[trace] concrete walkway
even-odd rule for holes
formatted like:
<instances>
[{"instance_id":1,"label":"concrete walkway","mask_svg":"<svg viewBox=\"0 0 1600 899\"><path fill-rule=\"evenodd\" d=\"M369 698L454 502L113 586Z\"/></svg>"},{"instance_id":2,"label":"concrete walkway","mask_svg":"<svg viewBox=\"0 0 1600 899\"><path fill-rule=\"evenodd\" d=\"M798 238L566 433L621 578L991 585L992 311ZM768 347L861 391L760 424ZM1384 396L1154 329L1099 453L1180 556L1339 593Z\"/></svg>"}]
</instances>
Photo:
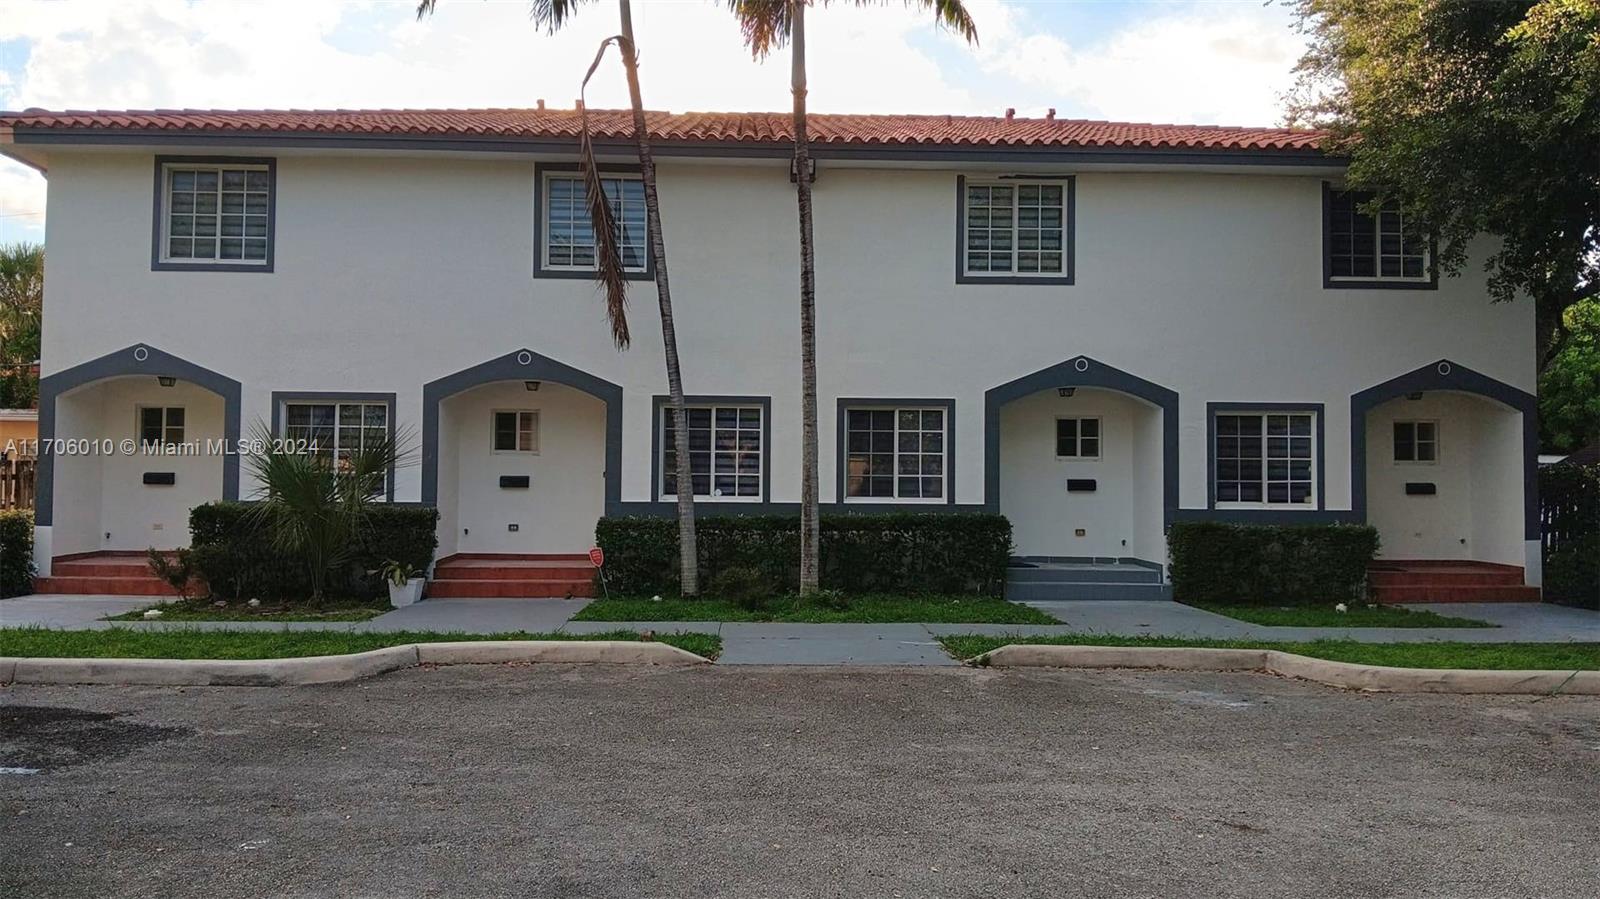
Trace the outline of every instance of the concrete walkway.
<instances>
[{"instance_id":1,"label":"concrete walkway","mask_svg":"<svg viewBox=\"0 0 1600 899\"><path fill-rule=\"evenodd\" d=\"M927 666L956 664L939 648L937 637L950 634L1037 635L1069 634L1148 635L1298 641L1332 637L1374 642L1450 641L1473 642L1600 642L1600 613L1546 604L1460 604L1411 606L1454 616L1486 620L1501 625L1495 628L1331 628L1269 627L1251 624L1173 602L1137 601L1086 601L1030 603L1063 621L1057 625L917 624L814 624L718 622L576 622L569 619L587 604L586 600L544 599L447 599L426 601L361 622L106 622L103 617L150 605L148 597L38 595L0 600L0 627L36 626L67 629L100 629L119 626L142 629L269 630L339 630L355 632L431 631L487 634L518 631L585 633L626 630L666 633L688 631L721 635L724 642L722 664Z\"/></svg>"}]
</instances>

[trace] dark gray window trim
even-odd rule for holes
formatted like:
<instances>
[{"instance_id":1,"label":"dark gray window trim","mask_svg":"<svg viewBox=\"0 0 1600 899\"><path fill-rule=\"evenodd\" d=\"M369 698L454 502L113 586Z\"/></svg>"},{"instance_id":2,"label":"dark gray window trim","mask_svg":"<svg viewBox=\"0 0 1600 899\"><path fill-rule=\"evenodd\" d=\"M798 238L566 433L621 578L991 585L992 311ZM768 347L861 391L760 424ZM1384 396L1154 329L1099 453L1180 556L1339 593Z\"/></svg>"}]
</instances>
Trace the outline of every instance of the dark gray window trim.
<instances>
[{"instance_id":1,"label":"dark gray window trim","mask_svg":"<svg viewBox=\"0 0 1600 899\"><path fill-rule=\"evenodd\" d=\"M955 505L955 400L951 398L848 398L842 397L837 399L836 433L837 437L835 478L836 482L836 502L842 506L859 506L869 510L890 507L934 508ZM846 478L847 437L846 414L849 409L865 408L937 408L943 410L945 418L945 474L944 501L916 503L903 498L880 499L867 497L846 499Z\"/></svg>"},{"instance_id":2,"label":"dark gray window trim","mask_svg":"<svg viewBox=\"0 0 1600 899\"><path fill-rule=\"evenodd\" d=\"M186 130L179 133L169 129L15 128L12 139L18 145L82 145L203 147L353 149L374 150L386 149L570 155L574 146L570 139L524 139L493 136L372 134L368 135L300 132ZM945 144L886 144L832 145L817 142L809 152L820 159L857 159L1021 164L1078 163L1227 165L1325 168L1346 166L1349 160L1317 150L1293 149L1212 150L1184 148L1120 148L953 146ZM655 143L652 151L659 156L688 157L733 157L787 159L793 156L792 141L685 141ZM635 155L637 148L632 139L596 139L596 152Z\"/></svg>"},{"instance_id":3,"label":"dark gray window trim","mask_svg":"<svg viewBox=\"0 0 1600 899\"><path fill-rule=\"evenodd\" d=\"M709 506L732 506L737 511L770 503L771 465L771 397L748 395L685 395L685 402L687 407L713 405L744 406L758 406L762 409L761 492L758 503L745 500L719 500L707 497L695 497L696 511ZM676 510L676 499L662 500L662 412L670 403L670 396L656 395L652 398L651 438L651 503Z\"/></svg>"},{"instance_id":4,"label":"dark gray window trim","mask_svg":"<svg viewBox=\"0 0 1600 899\"><path fill-rule=\"evenodd\" d=\"M546 194L546 175L553 173L565 173L580 172L580 165L573 163L536 163L534 167L535 178L534 201L534 243L533 278L595 280L596 272L588 270L551 269L544 267L547 195ZM647 243L646 266L643 271L628 271L624 273L624 280L635 281L654 280L653 256L649 253ZM639 174L641 170L638 165L603 164L598 166L600 171Z\"/></svg>"},{"instance_id":5,"label":"dark gray window trim","mask_svg":"<svg viewBox=\"0 0 1600 899\"><path fill-rule=\"evenodd\" d=\"M1325 445L1326 415L1325 404L1318 402L1208 402L1206 406L1207 446L1207 510L1230 515L1241 513L1233 520L1263 523L1305 521L1308 514L1325 512L1327 489L1325 475L1326 462ZM1316 493L1315 508L1287 506L1283 507L1245 508L1218 509L1216 497L1216 414L1234 412L1312 412L1317 417L1314 430ZM1272 513L1261 516L1253 513Z\"/></svg>"},{"instance_id":6,"label":"dark gray window trim","mask_svg":"<svg viewBox=\"0 0 1600 899\"><path fill-rule=\"evenodd\" d=\"M623 387L529 349L523 348L426 383L423 387L423 415L421 501L423 505L436 506L438 501L439 454L439 412L442 401L473 387L500 381L538 380L562 384L604 401L606 408L604 488L606 515L614 514L621 501Z\"/></svg>"},{"instance_id":7,"label":"dark gray window trim","mask_svg":"<svg viewBox=\"0 0 1600 899\"><path fill-rule=\"evenodd\" d=\"M1367 413L1380 404L1411 393L1444 390L1474 394L1504 405L1521 414L1523 438L1523 528L1525 540L1540 540L1537 464L1539 443L1538 432L1537 399L1534 395L1445 359L1441 359L1351 395L1351 450L1352 508L1358 521L1367 521L1367 483L1366 479L1367 437Z\"/></svg>"},{"instance_id":8,"label":"dark gray window trim","mask_svg":"<svg viewBox=\"0 0 1600 899\"><path fill-rule=\"evenodd\" d=\"M1178 504L1179 395L1175 391L1085 356L1077 356L988 390L985 394L985 510L1000 513L1000 410L1008 403L1043 390L1065 387L1091 387L1115 390L1151 403L1160 409L1162 417L1164 527L1173 520Z\"/></svg>"},{"instance_id":9,"label":"dark gray window trim","mask_svg":"<svg viewBox=\"0 0 1600 899\"><path fill-rule=\"evenodd\" d=\"M145 344L136 344L41 378L39 389L39 437L41 441L54 440L57 399L64 393L109 378L124 376L172 376L194 384L220 396L224 403L224 437L230 449L236 449L240 439L242 390L240 382ZM53 481L54 453L40 452L36 477L35 525L50 526L53 519ZM239 498L240 458L235 450L223 456L222 499L233 501Z\"/></svg>"},{"instance_id":10,"label":"dark gray window trim","mask_svg":"<svg viewBox=\"0 0 1600 899\"><path fill-rule=\"evenodd\" d=\"M1324 289L1384 289L1407 290L1437 290L1439 279L1437 237L1430 237L1429 258L1429 280L1423 281L1394 279L1356 280L1336 278L1331 275L1331 194L1335 191L1330 181L1322 181L1322 272Z\"/></svg>"},{"instance_id":11,"label":"dark gray window trim","mask_svg":"<svg viewBox=\"0 0 1600 899\"><path fill-rule=\"evenodd\" d=\"M276 246L275 229L277 189L276 170L276 159L271 157L199 156L183 156L157 155L154 162L154 190L151 245L151 271L243 272L270 273L274 271ZM164 167L173 164L220 165L266 165L269 180L267 230L267 250L265 263L260 265L222 262L209 263L204 261L181 263L160 261L166 199Z\"/></svg>"},{"instance_id":12,"label":"dark gray window trim","mask_svg":"<svg viewBox=\"0 0 1600 899\"><path fill-rule=\"evenodd\" d=\"M956 189L956 284L1021 285L1051 285L1072 286L1076 277L1075 240L1076 215L1075 208L1075 175L1056 175L1016 174L997 176L1001 179L1012 178L1023 180L1057 180L1066 182L1065 272L1065 276L975 276L966 274L965 267L966 175L958 175Z\"/></svg>"},{"instance_id":13,"label":"dark gray window trim","mask_svg":"<svg viewBox=\"0 0 1600 899\"><path fill-rule=\"evenodd\" d=\"M878 515L892 513L924 513L928 514L963 513L981 513L989 511L984 505L971 503L955 504L896 502L872 503L841 503L827 501L818 503L821 512L828 515ZM798 516L800 508L799 502L709 502L697 501L695 505L695 517ZM676 512L676 502L656 502L630 501L608 508L607 515L630 515L660 517L673 517Z\"/></svg>"},{"instance_id":14,"label":"dark gray window trim","mask_svg":"<svg viewBox=\"0 0 1600 899\"><path fill-rule=\"evenodd\" d=\"M387 428L392 441L397 435L396 410L396 393L390 392L314 391L272 391L271 398L270 428L273 436L282 437L283 409L286 403L348 403L383 404L387 406ZM388 470L386 500L394 503L396 466L391 464Z\"/></svg>"}]
</instances>

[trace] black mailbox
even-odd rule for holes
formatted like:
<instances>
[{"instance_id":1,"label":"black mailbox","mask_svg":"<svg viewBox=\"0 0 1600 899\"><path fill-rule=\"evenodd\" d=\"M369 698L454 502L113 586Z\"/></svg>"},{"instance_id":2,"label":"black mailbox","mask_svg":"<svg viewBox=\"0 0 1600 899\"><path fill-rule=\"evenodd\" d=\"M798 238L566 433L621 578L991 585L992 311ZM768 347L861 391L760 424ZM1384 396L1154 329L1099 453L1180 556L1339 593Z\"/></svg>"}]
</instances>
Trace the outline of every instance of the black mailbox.
<instances>
[{"instance_id":1,"label":"black mailbox","mask_svg":"<svg viewBox=\"0 0 1600 899\"><path fill-rule=\"evenodd\" d=\"M526 489L530 487L530 477L526 475L520 476L500 476L499 481L500 488L505 489Z\"/></svg>"},{"instance_id":2,"label":"black mailbox","mask_svg":"<svg viewBox=\"0 0 1600 899\"><path fill-rule=\"evenodd\" d=\"M175 472L145 472L143 475L143 485L153 485L170 486L175 485Z\"/></svg>"},{"instance_id":3,"label":"black mailbox","mask_svg":"<svg viewBox=\"0 0 1600 899\"><path fill-rule=\"evenodd\" d=\"M1437 491L1435 483L1429 482L1409 482L1405 484L1405 495L1435 495Z\"/></svg>"},{"instance_id":4,"label":"black mailbox","mask_svg":"<svg viewBox=\"0 0 1600 899\"><path fill-rule=\"evenodd\" d=\"M1068 479L1067 484L1068 493L1087 492L1095 492L1097 489L1097 479Z\"/></svg>"}]
</instances>

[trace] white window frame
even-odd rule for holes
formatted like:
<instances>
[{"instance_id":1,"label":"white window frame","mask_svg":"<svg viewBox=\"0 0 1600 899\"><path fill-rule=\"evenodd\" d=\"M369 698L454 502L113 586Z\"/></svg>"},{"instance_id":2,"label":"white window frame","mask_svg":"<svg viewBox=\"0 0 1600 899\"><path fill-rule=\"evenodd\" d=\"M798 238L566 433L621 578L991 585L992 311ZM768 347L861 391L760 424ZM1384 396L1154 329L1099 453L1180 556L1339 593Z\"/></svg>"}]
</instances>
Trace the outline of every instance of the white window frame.
<instances>
[{"instance_id":1,"label":"white window frame","mask_svg":"<svg viewBox=\"0 0 1600 899\"><path fill-rule=\"evenodd\" d=\"M491 410L490 421L490 445L492 453L498 455L538 455L540 451L540 431L541 417L538 409L526 409L501 408ZM516 415L515 440L517 446L512 449L500 449L496 443L498 434L497 419L502 414ZM523 433L528 433L530 446L526 449L521 448ZM531 421L530 425L526 430L523 426L525 415Z\"/></svg>"},{"instance_id":2,"label":"white window frame","mask_svg":"<svg viewBox=\"0 0 1600 899\"><path fill-rule=\"evenodd\" d=\"M1328 230L1327 244L1324 251L1327 257L1328 281L1332 283L1388 283L1427 284L1432 282L1432 242L1423 235L1422 270L1421 275L1385 275L1381 273L1384 254L1382 250L1382 215L1391 214L1399 218L1403 251L1406 224L1403 212L1397 209L1390 212L1380 211L1378 215L1372 216L1374 245L1374 274L1370 276L1344 275L1332 275L1332 214L1330 193L1329 221L1325 225ZM1347 188L1330 186L1329 190L1334 194L1351 192ZM1402 251L1402 272L1404 264L1404 255Z\"/></svg>"},{"instance_id":3,"label":"white window frame","mask_svg":"<svg viewBox=\"0 0 1600 899\"><path fill-rule=\"evenodd\" d=\"M1065 462L1082 461L1099 461L1103 456L1105 437L1103 421L1100 416L1076 415L1061 415L1056 417L1055 430L1052 434L1053 451L1057 460ZM1075 442L1079 455L1069 456L1060 454L1059 423L1064 420L1074 420L1079 422ZM1084 437L1082 433L1082 421L1091 420L1095 422L1097 434L1089 439L1096 440L1097 452L1092 456L1083 454L1082 449Z\"/></svg>"},{"instance_id":4,"label":"white window frame","mask_svg":"<svg viewBox=\"0 0 1600 899\"><path fill-rule=\"evenodd\" d=\"M186 442L188 417L186 407L161 404L146 404L136 406L135 430L140 448L156 446L174 446ZM144 437L144 414L146 410L160 410L162 416L161 439L156 442L146 441ZM174 410L181 412L185 423L176 426L169 424L169 414ZM176 440L171 439L171 432L175 426L181 432Z\"/></svg>"},{"instance_id":5,"label":"white window frame","mask_svg":"<svg viewBox=\"0 0 1600 899\"><path fill-rule=\"evenodd\" d=\"M586 223L590 221L587 207L586 186L580 173L568 170L545 171L538 187L540 193L541 237L539 251L542 270L552 272L595 272L597 265L552 264L550 252L552 232L551 225L551 182L557 180L571 180L576 182L579 192L585 199L578 211L578 220ZM649 270L650 250L648 222L644 223L640 249L641 263L637 266L624 266L624 272L642 274ZM631 181L640 182L642 191L642 176L636 172L602 171L600 175L602 182L608 180Z\"/></svg>"},{"instance_id":6,"label":"white window frame","mask_svg":"<svg viewBox=\"0 0 1600 899\"><path fill-rule=\"evenodd\" d=\"M1392 439L1395 427L1402 425L1413 425L1413 459L1403 460L1397 457L1399 445L1397 441L1391 445L1391 459L1395 465L1406 466L1433 466L1439 463L1441 447L1440 434L1440 422L1435 419L1398 419L1393 421L1390 430ZM1433 438L1429 441L1422 441L1416 438L1415 426L1424 424L1431 426L1433 430ZM1433 458L1429 460L1416 459L1416 448L1424 443L1431 443L1433 447Z\"/></svg>"},{"instance_id":7,"label":"white window frame","mask_svg":"<svg viewBox=\"0 0 1600 899\"><path fill-rule=\"evenodd\" d=\"M1216 425L1216 419L1225 416L1254 416L1262 419L1260 436L1262 454L1260 458L1262 473L1260 481L1263 499L1259 502L1214 500L1214 509L1318 509L1321 488L1318 465L1320 449L1318 442L1319 412L1313 408L1300 409L1228 409L1214 411L1211 426L1213 432L1208 475L1214 494L1221 485L1216 468L1221 459L1216 442L1223 437ZM1270 495L1268 475L1268 443L1269 437L1267 419L1272 416L1309 416L1309 435L1299 435L1309 440L1311 454L1307 459L1298 460L1288 457L1288 462L1304 461L1308 464L1310 489L1305 502L1271 502L1266 499Z\"/></svg>"},{"instance_id":8,"label":"white window frame","mask_svg":"<svg viewBox=\"0 0 1600 899\"><path fill-rule=\"evenodd\" d=\"M991 279L1058 280L1069 283L1072 279L1073 203L1071 193L1074 186L1069 178L1000 178L966 177L960 195L962 229L959 237L959 267L962 277L974 279ZM969 243L969 234L972 227L969 190L975 187L1007 187L1013 190L1011 233L1012 237L1011 257L1013 266L1007 271L975 271L968 268L968 257L972 249ZM1018 270L1019 256L1023 251L1020 239L1020 205L1018 201L1018 189L1024 187L1048 187L1060 188L1061 194L1061 246L1059 250L1035 250L1035 252L1058 252L1061 257L1061 270L1057 272L1039 271L1026 272ZM989 254L993 250L981 250Z\"/></svg>"},{"instance_id":9,"label":"white window frame","mask_svg":"<svg viewBox=\"0 0 1600 899\"><path fill-rule=\"evenodd\" d=\"M875 405L845 406L845 447L844 458L846 470L839 472L838 476L844 479L843 501L848 504L894 503L899 504L948 504L951 489L950 450L950 410L946 406L909 404L900 406ZM849 414L854 411L869 412L890 412L894 418L891 482L894 488L891 496L849 496L849 459L852 453L849 449ZM900 495L900 477L899 466L901 454L899 439L901 432L900 413L917 412L919 421L918 434L932 433L920 426L921 414L927 412L938 412L941 416L941 425L937 432L941 435L941 475L941 495L937 497L904 497ZM918 449L916 456L934 455ZM917 478L932 477L918 472Z\"/></svg>"},{"instance_id":10,"label":"white window frame","mask_svg":"<svg viewBox=\"0 0 1600 899\"><path fill-rule=\"evenodd\" d=\"M169 161L161 164L161 217L158 262L165 265L192 266L199 268L222 266L241 266L267 268L272 262L275 239L273 217L275 178L272 166L262 163L189 162ZM260 239L264 241L264 255L261 259L221 257L221 242L225 239L235 239L231 235L225 238L222 233L221 182L226 171L260 172L267 174L267 212L257 214L239 213L247 222L250 217L259 217L265 220L266 232ZM218 173L218 206L214 214L217 224L215 237L201 238L172 234L173 202L173 176L175 171L209 171ZM213 240L218 255L211 257L186 257L171 255L171 239ZM245 236L242 231L238 239L244 240Z\"/></svg>"},{"instance_id":11,"label":"white window frame","mask_svg":"<svg viewBox=\"0 0 1600 899\"><path fill-rule=\"evenodd\" d=\"M685 405L685 413L695 410L709 410L712 423L711 467L709 473L711 493L694 495L694 502L741 503L759 503L765 501L766 483L767 423L765 406L755 403L722 402L718 403L690 403ZM715 447L718 410L757 411L758 420L754 431L761 443L754 452L758 464L754 475L757 485L757 492L754 496L716 495L716 457L719 451ZM660 488L659 502L676 502L677 492L667 492L666 486L669 474L675 477L676 472L668 472L667 453L675 450L668 439L667 426L672 410L671 404L661 404L658 411L656 439L659 449L655 460ZM737 460L735 471L727 474L749 477L750 473L737 471ZM736 426L735 433L752 430ZM734 450L736 455L744 455L747 451Z\"/></svg>"}]
</instances>

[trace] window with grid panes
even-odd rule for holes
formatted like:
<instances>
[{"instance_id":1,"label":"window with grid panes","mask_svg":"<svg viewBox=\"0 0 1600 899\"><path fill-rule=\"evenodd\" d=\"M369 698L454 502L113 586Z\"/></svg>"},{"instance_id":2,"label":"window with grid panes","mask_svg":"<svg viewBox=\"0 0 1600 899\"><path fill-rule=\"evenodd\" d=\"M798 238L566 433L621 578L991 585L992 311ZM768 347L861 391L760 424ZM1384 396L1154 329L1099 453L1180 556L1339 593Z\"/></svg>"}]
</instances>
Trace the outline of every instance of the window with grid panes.
<instances>
[{"instance_id":1,"label":"window with grid panes","mask_svg":"<svg viewBox=\"0 0 1600 899\"><path fill-rule=\"evenodd\" d=\"M1408 462L1431 463L1437 461L1438 445L1438 424L1433 421L1396 421L1393 426L1394 442L1394 462Z\"/></svg>"},{"instance_id":2,"label":"window with grid panes","mask_svg":"<svg viewBox=\"0 0 1600 899\"><path fill-rule=\"evenodd\" d=\"M1427 238L1406 219L1397 203L1387 203L1373 216L1361 208L1375 198L1372 192L1332 191L1329 196L1328 274L1331 280L1382 280L1426 281L1430 279Z\"/></svg>"},{"instance_id":3,"label":"window with grid panes","mask_svg":"<svg viewBox=\"0 0 1600 899\"><path fill-rule=\"evenodd\" d=\"M715 499L759 501L762 494L763 409L759 406L713 405L686 407L692 488L695 496ZM663 497L676 497L678 488L674 422L671 407L663 405L660 410L661 445L660 476Z\"/></svg>"},{"instance_id":4,"label":"window with grid panes","mask_svg":"<svg viewBox=\"0 0 1600 899\"><path fill-rule=\"evenodd\" d=\"M1230 412L1217 414L1215 418L1214 479L1216 504L1275 505L1315 505L1316 499L1314 428L1315 413L1306 412L1268 413Z\"/></svg>"},{"instance_id":5,"label":"window with grid panes","mask_svg":"<svg viewBox=\"0 0 1600 899\"><path fill-rule=\"evenodd\" d=\"M994 183L967 182L964 199L963 272L970 276L1066 277L1070 274L1067 269L1067 184L1062 181L1007 181Z\"/></svg>"},{"instance_id":6,"label":"window with grid panes","mask_svg":"<svg viewBox=\"0 0 1600 899\"><path fill-rule=\"evenodd\" d=\"M498 452L538 453L538 435L539 415L537 411L527 410L497 411L493 413L493 451Z\"/></svg>"},{"instance_id":7,"label":"window with grid panes","mask_svg":"<svg viewBox=\"0 0 1600 899\"><path fill-rule=\"evenodd\" d=\"M181 407L140 407L139 414L140 443L144 446L153 446L179 444L184 443L185 427L185 409Z\"/></svg>"},{"instance_id":8,"label":"window with grid panes","mask_svg":"<svg viewBox=\"0 0 1600 899\"><path fill-rule=\"evenodd\" d=\"M577 175L556 174L546 177L544 212L544 267L559 270L593 270L597 264L595 236L583 179ZM644 272L648 253L643 185L639 177L607 175L600 180L615 222L618 247L625 269Z\"/></svg>"},{"instance_id":9,"label":"window with grid panes","mask_svg":"<svg viewBox=\"0 0 1600 899\"><path fill-rule=\"evenodd\" d=\"M945 499L946 449L946 410L937 408L866 408L846 410L846 497L908 500Z\"/></svg>"},{"instance_id":10,"label":"window with grid panes","mask_svg":"<svg viewBox=\"0 0 1600 899\"><path fill-rule=\"evenodd\" d=\"M1100 418L1057 418L1056 425L1056 456L1063 458L1097 459L1100 455Z\"/></svg>"},{"instance_id":11,"label":"window with grid panes","mask_svg":"<svg viewBox=\"0 0 1600 899\"><path fill-rule=\"evenodd\" d=\"M293 441L306 440L309 452L329 461L345 462L356 451L373 448L381 444L389 435L388 407L386 403L347 402L343 403L289 402L284 404L284 437Z\"/></svg>"},{"instance_id":12,"label":"window with grid panes","mask_svg":"<svg viewBox=\"0 0 1600 899\"><path fill-rule=\"evenodd\" d=\"M266 264L269 257L271 192L273 188L271 171L264 165L212 165L170 164L164 167L164 191L162 261L184 263Z\"/></svg>"}]
</instances>

